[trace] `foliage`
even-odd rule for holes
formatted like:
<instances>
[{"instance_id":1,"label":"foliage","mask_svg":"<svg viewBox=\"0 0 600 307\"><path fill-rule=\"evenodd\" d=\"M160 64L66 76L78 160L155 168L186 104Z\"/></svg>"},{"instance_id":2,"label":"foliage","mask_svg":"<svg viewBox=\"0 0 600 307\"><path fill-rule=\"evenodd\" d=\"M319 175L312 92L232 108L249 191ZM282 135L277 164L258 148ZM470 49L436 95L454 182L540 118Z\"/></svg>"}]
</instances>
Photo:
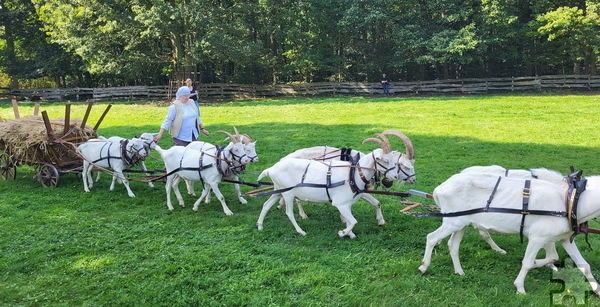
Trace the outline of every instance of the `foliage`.
<instances>
[{"instance_id":1,"label":"foliage","mask_svg":"<svg viewBox=\"0 0 600 307\"><path fill-rule=\"evenodd\" d=\"M73 76L80 76L83 72L80 66L81 62L78 57L68 53L58 44L49 42L45 33L41 31L42 25L38 18L34 5L28 0L10 0L0 2L2 7L0 11L0 67L13 79L10 85L15 88L19 79L33 79L45 77L53 79L55 86L64 86L67 81L63 78L68 75Z\"/></svg>"},{"instance_id":2,"label":"foliage","mask_svg":"<svg viewBox=\"0 0 600 307\"><path fill-rule=\"evenodd\" d=\"M204 82L273 83L326 81L375 81L385 72L391 80L422 80L479 77L495 77L574 73L595 74L597 51L600 44L598 37L598 4L596 0L542 1L495 0L446 1L442 0L374 0L370 1L336 0L327 1L311 0L256 1L240 0L219 1L191 0L75 1L53 0L9 0L0 12L2 28L0 65L15 78L55 77L66 82L100 85L165 84L167 79L184 79L188 77Z\"/></svg>"},{"instance_id":3,"label":"foliage","mask_svg":"<svg viewBox=\"0 0 600 307\"><path fill-rule=\"evenodd\" d=\"M297 234L282 211L273 208L265 220L265 229L259 232L255 226L264 198L250 198L247 205L237 204L232 185L222 184L222 190L234 216L225 216L215 198L195 212L189 207L196 198L184 195L187 207L167 212L163 182L152 188L137 180L130 185L138 197L129 199L122 185L109 192L109 178L105 174L89 193L83 193L81 180L74 174L61 174L58 188L43 188L33 179L34 169L21 164L15 181L0 181L0 285L0 305L305 305L324 306L357 305L397 306L406 305L476 306L489 305L542 306L550 304L550 294L562 285L551 280L557 276L548 268L533 269L526 278L527 295L517 295L512 284L518 273L525 247L516 236L493 234L494 238L509 254L494 253L474 231L468 230L460 248L466 276L455 276L446 244L437 246L429 272L421 277L416 271L423 254L426 234L441 225L438 219L416 218L402 214L398 198L379 195L387 225L377 226L372 206L361 200L352 208L359 222L355 229L356 240L338 238L336 233L342 227L337 210L326 204L309 204L304 207L311 218L298 222L308 233L305 238ZM256 139L261 162L249 165L242 178L254 181L260 171L295 149L317 145L346 146L366 151L373 150L373 144L360 144L363 139L385 129L397 129L407 134L415 144L417 183L411 186L394 186L392 190L405 191L410 188L430 192L448 177L468 166L496 164L511 168L546 167L565 172L571 164L588 175L600 173L596 157L598 152L597 115L600 111L600 97L596 95L517 95L513 96L471 96L384 98L343 97L320 99L293 99L253 100L202 105L204 122L212 134L203 140L222 145L225 137L216 130L232 130L232 125ZM153 103L139 104L116 102L100 127L99 134L127 136L156 131L165 114L166 105ZM587 248L580 236L577 241L595 276L600 277L598 255ZM63 103L42 104L52 119L65 115ZM99 103L93 109L88 123L94 125L107 104ZM0 105L0 118L12 118L11 102L3 101ZM82 118L86 104L72 104L72 118ZM162 168L162 163L154 151L146 164L151 168ZM31 114L34 104L22 103L21 114ZM593 233L589 240L596 248L600 241ZM162 138L160 146L172 146L168 138ZM599 299L591 296L589 304L598 305ZM395 148L402 147L398 140L390 139ZM559 247L561 260L568 256ZM242 187L245 192L254 188Z\"/></svg>"}]
</instances>

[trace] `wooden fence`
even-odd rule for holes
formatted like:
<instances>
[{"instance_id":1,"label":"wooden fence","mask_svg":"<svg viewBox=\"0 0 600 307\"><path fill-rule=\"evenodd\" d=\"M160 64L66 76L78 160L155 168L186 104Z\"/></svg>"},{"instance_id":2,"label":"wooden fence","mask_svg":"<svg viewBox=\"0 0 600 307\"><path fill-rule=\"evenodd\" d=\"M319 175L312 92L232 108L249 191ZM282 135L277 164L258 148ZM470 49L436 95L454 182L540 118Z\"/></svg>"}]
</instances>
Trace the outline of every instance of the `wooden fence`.
<instances>
[{"instance_id":1,"label":"wooden fence","mask_svg":"<svg viewBox=\"0 0 600 307\"><path fill-rule=\"evenodd\" d=\"M480 79L474 78L408 82L392 82L389 89L390 95L431 94L466 94L504 92L557 90L600 91L600 76L578 75L563 75L561 76L547 76L504 78L486 78ZM196 86L201 99L225 99L251 97L305 96L328 95L377 95L382 93L381 83L343 82L319 82L317 83L269 85L227 84L220 83L202 84ZM15 96L19 99L36 100L86 100L90 101L107 100L171 100L174 90L165 84L164 86L140 86L97 88L56 88L13 90L6 91L6 96Z\"/></svg>"}]
</instances>

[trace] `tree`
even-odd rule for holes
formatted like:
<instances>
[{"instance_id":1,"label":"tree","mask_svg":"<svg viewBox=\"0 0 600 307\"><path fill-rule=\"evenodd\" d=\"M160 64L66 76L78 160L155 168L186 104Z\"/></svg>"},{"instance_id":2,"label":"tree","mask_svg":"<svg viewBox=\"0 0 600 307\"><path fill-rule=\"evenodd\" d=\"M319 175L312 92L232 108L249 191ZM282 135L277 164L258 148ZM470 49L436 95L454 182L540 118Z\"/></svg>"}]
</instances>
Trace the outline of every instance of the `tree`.
<instances>
[{"instance_id":1,"label":"tree","mask_svg":"<svg viewBox=\"0 0 600 307\"><path fill-rule=\"evenodd\" d=\"M31 1L25 0L12 0L8 1L0 1L0 40L4 46L0 51L0 66L4 69L11 79L10 88L19 88L19 80L46 77L52 78L57 86L65 86L69 75L80 80L83 74L80 59L68 53L58 45L50 43L46 35L39 30L42 26Z\"/></svg>"},{"instance_id":2,"label":"tree","mask_svg":"<svg viewBox=\"0 0 600 307\"><path fill-rule=\"evenodd\" d=\"M591 1L586 1L583 8L563 6L541 15L535 20L534 26L539 34L547 38L548 41L558 41L564 48L564 52L568 54L573 62L574 73L578 75L581 71L579 63L583 62L583 72L586 74L595 74L596 55L596 51L600 45L600 40L598 36L600 29L600 5Z\"/></svg>"}]
</instances>

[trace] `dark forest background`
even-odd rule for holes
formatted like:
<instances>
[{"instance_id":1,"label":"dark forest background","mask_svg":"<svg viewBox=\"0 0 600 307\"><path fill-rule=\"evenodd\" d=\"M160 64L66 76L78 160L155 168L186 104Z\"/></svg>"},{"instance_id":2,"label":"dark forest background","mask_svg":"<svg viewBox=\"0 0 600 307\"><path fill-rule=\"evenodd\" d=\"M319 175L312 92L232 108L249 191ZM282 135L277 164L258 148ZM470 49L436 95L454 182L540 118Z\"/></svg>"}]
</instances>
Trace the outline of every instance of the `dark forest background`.
<instances>
[{"instance_id":1,"label":"dark forest background","mask_svg":"<svg viewBox=\"0 0 600 307\"><path fill-rule=\"evenodd\" d=\"M43 86L63 87L88 86L157 85L190 77L198 82L266 84L300 82L343 81L375 82L385 73L393 81L573 74L595 74L600 40L600 1L568 0L470 0L460 1L426 0L113 0L0 0L0 86L20 87Z\"/></svg>"}]
</instances>

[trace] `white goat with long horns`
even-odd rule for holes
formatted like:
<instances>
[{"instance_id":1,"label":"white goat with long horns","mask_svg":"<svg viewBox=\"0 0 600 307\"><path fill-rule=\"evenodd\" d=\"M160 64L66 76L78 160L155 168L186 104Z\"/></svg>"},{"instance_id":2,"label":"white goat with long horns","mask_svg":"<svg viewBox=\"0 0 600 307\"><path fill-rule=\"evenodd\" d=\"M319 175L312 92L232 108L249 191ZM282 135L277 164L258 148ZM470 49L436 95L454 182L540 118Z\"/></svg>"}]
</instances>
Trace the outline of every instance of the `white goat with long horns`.
<instances>
[{"instance_id":1,"label":"white goat with long horns","mask_svg":"<svg viewBox=\"0 0 600 307\"><path fill-rule=\"evenodd\" d=\"M326 162L304 159L298 159L292 158L281 160L261 173L258 180L268 176L273 182L275 189L270 197L264 204L257 223L258 230L262 230L264 218L271 207L283 197L286 207L286 214L298 233L306 235L296 222L293 212L293 203L296 198L312 202L329 202L338 209L346 224L346 228L338 232L339 237L348 236L352 239L356 237L352 231L357 222L351 211L352 205L359 199L358 195L362 193L376 172L383 172L388 179L393 180L408 177L398 170L402 167L399 163L403 153L392 151L389 142L374 138L367 138L362 142L374 142L379 144L380 148L364 156L355 164L343 161L332 161Z\"/></svg>"},{"instance_id":2,"label":"white goat with long horns","mask_svg":"<svg viewBox=\"0 0 600 307\"><path fill-rule=\"evenodd\" d=\"M221 203L223 210L226 215L233 215L232 211L228 208L225 202L224 197L218 187L218 183L222 180L222 175L219 170L219 166L230 161L235 157L239 157L239 162L245 164L249 162L249 158L245 154L244 149L239 137L224 131L218 131L231 138L232 142L222 150L219 150L214 146L201 151L181 146L174 146L166 150L162 149L157 145L155 149L161 156L165 164L167 175L167 179L165 188L167 195L167 206L170 211L174 209L171 203L170 190L173 190L181 206L185 206L177 185L179 181L175 178L182 178L186 180L197 181L203 182L202 196L194 203L193 211L197 211L199 204L207 195L210 187L214 192Z\"/></svg>"},{"instance_id":3,"label":"white goat with long horns","mask_svg":"<svg viewBox=\"0 0 600 307\"><path fill-rule=\"evenodd\" d=\"M600 294L598 284L592 275L589 265L582 256L577 247L570 239L574 232L565 207L565 194L567 190L564 185L559 185L543 180L529 180L530 186L526 186L528 180L481 173L459 173L451 177L435 189L433 193L434 200L444 215L442 225L435 231L427 235L427 242L423 260L419 272L425 273L430 264L433 249L441 240L450 235L449 248L456 275L464 275L459 258L459 246L467 226L471 225L476 228L504 233L520 233L529 239L520 272L514 282L518 293L525 293L524 282L529 270L547 265L555 259L535 259L539 250L559 241L578 267L584 274L596 294ZM600 215L600 199L599 176L586 177L588 182L587 189L580 194L577 209L577 221L575 227ZM485 205L494 193L493 199L488 207ZM485 207L490 212L481 212ZM494 208L502 210L489 210L489 208Z\"/></svg>"},{"instance_id":4,"label":"white goat with long horns","mask_svg":"<svg viewBox=\"0 0 600 307\"><path fill-rule=\"evenodd\" d=\"M350 161L356 157L360 158L366 154L355 149L345 148L338 148L327 146L314 146L314 147L299 149L289 154L281 159L295 158L316 160L323 161ZM416 179L414 169L414 147L410 139L402 133L396 130L387 130L374 136L384 137L387 135L393 135L399 137L403 142L407 153L401 157L401 164L408 174L408 178L403 180L413 184ZM364 192L361 197L375 207L377 220L379 225L384 225L385 222L379 201L370 194ZM303 220L309 218L303 208L301 200L298 199L296 203L299 210L299 214ZM383 181L384 186L388 187L392 183L385 178ZM279 208L283 207L283 202L280 202Z\"/></svg>"}]
</instances>

